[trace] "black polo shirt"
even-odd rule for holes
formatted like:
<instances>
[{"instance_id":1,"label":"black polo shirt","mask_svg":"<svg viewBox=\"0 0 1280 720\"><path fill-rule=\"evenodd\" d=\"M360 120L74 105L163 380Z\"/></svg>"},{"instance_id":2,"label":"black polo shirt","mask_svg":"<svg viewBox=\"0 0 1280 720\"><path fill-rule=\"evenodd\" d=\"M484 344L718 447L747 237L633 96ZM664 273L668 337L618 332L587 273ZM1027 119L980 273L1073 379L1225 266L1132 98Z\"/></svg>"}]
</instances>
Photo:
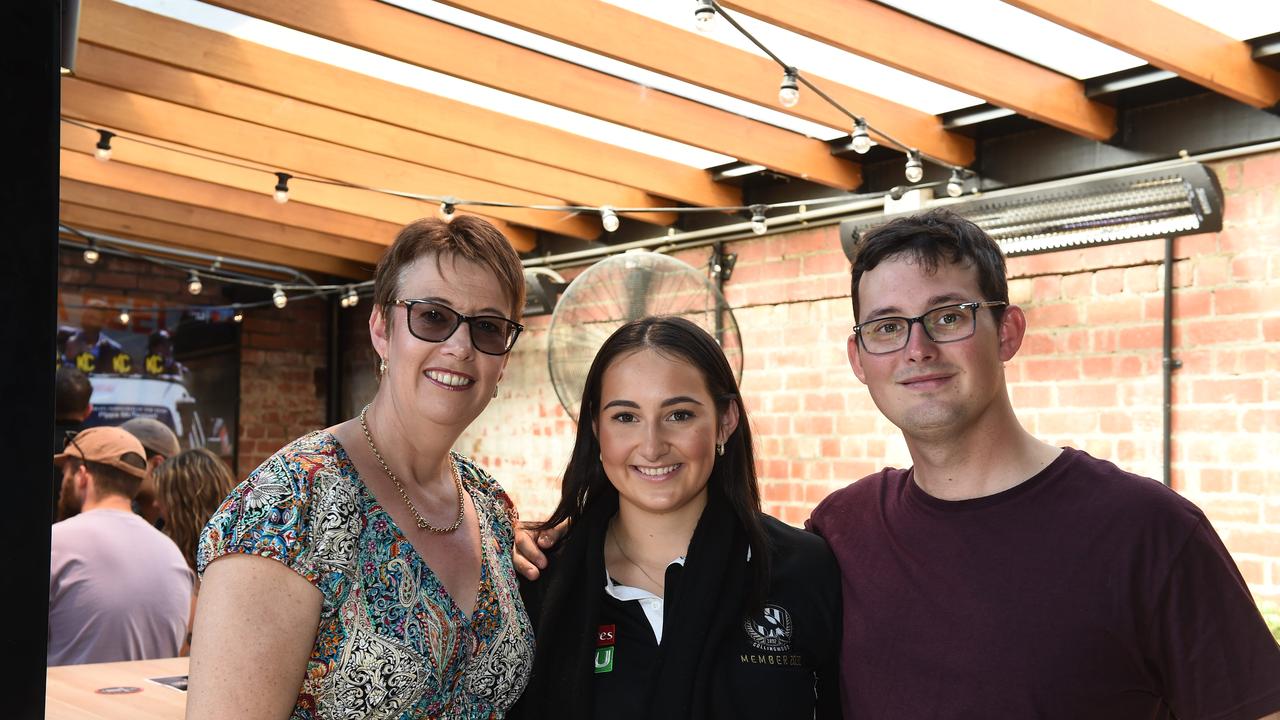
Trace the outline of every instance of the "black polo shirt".
<instances>
[{"instance_id":1,"label":"black polo shirt","mask_svg":"<svg viewBox=\"0 0 1280 720\"><path fill-rule=\"evenodd\" d=\"M764 526L770 541L771 581L764 607L756 617L742 620L720 652L712 682L713 704L725 715L745 719L840 718L837 661L841 636L841 604L839 571L824 540L763 515ZM646 705L658 655L658 642L639 600L619 600L603 589L593 676L594 716L603 720L641 720ZM669 612L680 589L684 566L674 561L666 570L664 612ZM664 628L673 627L664 617Z\"/></svg>"}]
</instances>

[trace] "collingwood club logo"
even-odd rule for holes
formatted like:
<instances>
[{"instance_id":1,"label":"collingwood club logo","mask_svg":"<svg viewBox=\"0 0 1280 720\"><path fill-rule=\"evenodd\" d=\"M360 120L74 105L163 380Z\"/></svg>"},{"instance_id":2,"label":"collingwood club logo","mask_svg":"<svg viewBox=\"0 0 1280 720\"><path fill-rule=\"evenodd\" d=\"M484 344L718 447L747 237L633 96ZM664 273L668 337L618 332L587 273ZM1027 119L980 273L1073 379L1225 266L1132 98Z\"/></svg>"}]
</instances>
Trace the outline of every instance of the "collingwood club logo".
<instances>
[{"instance_id":1,"label":"collingwood club logo","mask_svg":"<svg viewBox=\"0 0 1280 720\"><path fill-rule=\"evenodd\" d=\"M791 649L793 626L790 614L783 607L767 603L755 617L749 617L744 620L744 628L753 645L756 649L775 652L785 652Z\"/></svg>"}]
</instances>

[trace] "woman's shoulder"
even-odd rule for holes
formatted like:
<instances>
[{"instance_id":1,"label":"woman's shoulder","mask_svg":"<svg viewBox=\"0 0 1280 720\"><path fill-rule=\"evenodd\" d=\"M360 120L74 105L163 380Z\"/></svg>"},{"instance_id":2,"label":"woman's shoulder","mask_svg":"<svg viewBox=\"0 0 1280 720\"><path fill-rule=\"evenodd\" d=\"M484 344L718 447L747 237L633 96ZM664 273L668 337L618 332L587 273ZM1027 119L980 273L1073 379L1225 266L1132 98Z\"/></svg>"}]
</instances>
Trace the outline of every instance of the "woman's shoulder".
<instances>
[{"instance_id":1,"label":"woman's shoulder","mask_svg":"<svg viewBox=\"0 0 1280 720\"><path fill-rule=\"evenodd\" d=\"M472 494L473 498L479 497L489 502L496 521L512 526L519 518L513 501L500 484L485 470L471 458L456 452L451 452L451 456L463 482Z\"/></svg>"}]
</instances>

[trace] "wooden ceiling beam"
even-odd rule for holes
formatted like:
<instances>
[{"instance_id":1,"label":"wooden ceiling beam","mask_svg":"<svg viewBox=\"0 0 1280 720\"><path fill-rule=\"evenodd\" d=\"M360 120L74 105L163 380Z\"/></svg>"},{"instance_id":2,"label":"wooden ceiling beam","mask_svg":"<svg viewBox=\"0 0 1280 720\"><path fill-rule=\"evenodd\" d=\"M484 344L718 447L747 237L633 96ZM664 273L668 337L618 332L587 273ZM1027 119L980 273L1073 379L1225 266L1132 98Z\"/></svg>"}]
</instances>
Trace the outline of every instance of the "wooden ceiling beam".
<instances>
[{"instance_id":1,"label":"wooden ceiling beam","mask_svg":"<svg viewBox=\"0 0 1280 720\"><path fill-rule=\"evenodd\" d=\"M1113 136L1117 128L1114 108L1086 98L1082 82L869 0L810 0L783 4L772 0L723 0L722 5L850 52L977 97L1074 134L1101 141Z\"/></svg>"},{"instance_id":2,"label":"wooden ceiling beam","mask_svg":"<svg viewBox=\"0 0 1280 720\"><path fill-rule=\"evenodd\" d=\"M119 162L101 163L89 155L62 149L59 156L59 170L62 178L98 186L109 187L136 194L184 203L196 207L217 210L283 226L289 226L343 238L360 245L367 245L378 255L393 241L401 225L297 202L280 205L264 192L253 192ZM365 257L367 248L346 256L354 259Z\"/></svg>"},{"instance_id":3,"label":"wooden ceiling beam","mask_svg":"<svg viewBox=\"0 0 1280 720\"><path fill-rule=\"evenodd\" d=\"M384 248L319 231L237 215L209 208L84 182L63 177L60 181L60 199L70 203L128 214L192 228L205 229L270 245L348 260L370 268L376 265Z\"/></svg>"},{"instance_id":4,"label":"wooden ceiling beam","mask_svg":"<svg viewBox=\"0 0 1280 720\"><path fill-rule=\"evenodd\" d=\"M831 127L852 129L852 122L845 114L810 93L793 108L780 107L776 99L781 70L773 61L597 0L541 0L535 3L504 0L442 0L449 4L503 23L715 91ZM975 155L973 139L944 130L940 118L807 72L806 77L851 112L866 117L872 126L881 128L903 142L950 163L963 166L971 163Z\"/></svg>"},{"instance_id":5,"label":"wooden ceiling beam","mask_svg":"<svg viewBox=\"0 0 1280 720\"><path fill-rule=\"evenodd\" d=\"M190 227L62 201L59 205L59 220L80 230L92 230L153 243L202 251L208 253L270 263L357 280L367 280L372 276L370 267L336 257L285 248L210 230Z\"/></svg>"},{"instance_id":6,"label":"wooden ceiling beam","mask_svg":"<svg viewBox=\"0 0 1280 720\"><path fill-rule=\"evenodd\" d=\"M181 154L165 148L172 143L140 134L134 134L140 142L127 142L117 138L117 150L112 160L105 167L108 172L131 166L144 168L259 194L268 199L273 181L268 168L259 170L231 165L217 160ZM431 203L339 186L311 184L305 194L305 203L294 197L285 207L289 209L309 205L386 222L400 227L420 218L434 214L438 209ZM63 122L61 126L60 143L63 149L91 158L98 136L95 131ZM535 249L537 239L534 230L487 216L519 252L527 252Z\"/></svg>"},{"instance_id":7,"label":"wooden ceiling beam","mask_svg":"<svg viewBox=\"0 0 1280 720\"><path fill-rule=\"evenodd\" d=\"M62 115L97 125L103 125L127 133L140 133L197 149L207 150L300 176L311 176L371 187L389 188L439 196L454 196L531 205L565 205L564 200L457 175L295 134L71 78L62 79ZM519 208L486 207L479 213L533 228L592 241L601 233L598 219ZM290 185L291 197L305 200L312 185L299 176Z\"/></svg>"},{"instance_id":8,"label":"wooden ceiling beam","mask_svg":"<svg viewBox=\"0 0 1280 720\"><path fill-rule=\"evenodd\" d=\"M832 155L826 143L689 100L661 92L382 3L369 3L358 0L331 0L319 4L308 0L216 0L213 4L294 29L589 116L724 154L786 174L844 190L858 187L862 175L857 164Z\"/></svg>"},{"instance_id":9,"label":"wooden ceiling beam","mask_svg":"<svg viewBox=\"0 0 1280 720\"><path fill-rule=\"evenodd\" d=\"M1176 74L1220 94L1257 108L1270 108L1280 102L1280 73L1253 60L1251 46L1150 0L1126 0L1122 2L1081 2L1077 0L1004 0L1009 4L1146 60L1151 65Z\"/></svg>"},{"instance_id":10,"label":"wooden ceiling beam","mask_svg":"<svg viewBox=\"0 0 1280 720\"><path fill-rule=\"evenodd\" d=\"M241 84L494 151L644 190L652 194L699 206L740 206L742 192L734 186L715 182L706 171L453 100L294 55L107 0L83 0L80 30L81 41L108 47Z\"/></svg>"},{"instance_id":11,"label":"wooden ceiling beam","mask_svg":"<svg viewBox=\"0 0 1280 720\"><path fill-rule=\"evenodd\" d=\"M76 76L83 80L294 133L369 152L541 194L561 196L576 205L652 208L669 206L669 202L637 189L456 142L159 63L83 42L78 49ZM674 224L678 217L669 211L627 214L643 222L663 226Z\"/></svg>"}]
</instances>

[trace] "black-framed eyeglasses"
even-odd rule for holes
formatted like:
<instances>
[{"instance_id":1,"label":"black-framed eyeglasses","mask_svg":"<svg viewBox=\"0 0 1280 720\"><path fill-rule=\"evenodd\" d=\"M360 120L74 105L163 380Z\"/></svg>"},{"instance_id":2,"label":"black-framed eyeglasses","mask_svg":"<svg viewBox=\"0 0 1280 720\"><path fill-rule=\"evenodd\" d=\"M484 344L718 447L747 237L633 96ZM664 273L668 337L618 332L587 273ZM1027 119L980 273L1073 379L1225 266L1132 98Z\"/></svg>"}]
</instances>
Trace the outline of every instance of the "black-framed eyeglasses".
<instances>
[{"instance_id":1,"label":"black-framed eyeglasses","mask_svg":"<svg viewBox=\"0 0 1280 720\"><path fill-rule=\"evenodd\" d=\"M967 339L975 333L977 312L981 308L1007 306L1005 301L974 301L937 307L932 309L920 316L910 318L893 316L877 318L854 326L853 331L858 337L864 350L871 354L887 354L901 350L909 343L912 326L918 322L933 343L948 343Z\"/></svg>"},{"instance_id":2,"label":"black-framed eyeglasses","mask_svg":"<svg viewBox=\"0 0 1280 720\"><path fill-rule=\"evenodd\" d=\"M501 316L484 315L478 316L467 316L439 302L413 299L403 299L392 302L391 305L402 305L406 307L407 326L411 335L423 341L438 343L449 339L464 322L469 325L471 342L476 351L491 355L505 355L511 350L524 327L520 324Z\"/></svg>"}]
</instances>

